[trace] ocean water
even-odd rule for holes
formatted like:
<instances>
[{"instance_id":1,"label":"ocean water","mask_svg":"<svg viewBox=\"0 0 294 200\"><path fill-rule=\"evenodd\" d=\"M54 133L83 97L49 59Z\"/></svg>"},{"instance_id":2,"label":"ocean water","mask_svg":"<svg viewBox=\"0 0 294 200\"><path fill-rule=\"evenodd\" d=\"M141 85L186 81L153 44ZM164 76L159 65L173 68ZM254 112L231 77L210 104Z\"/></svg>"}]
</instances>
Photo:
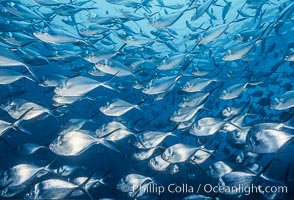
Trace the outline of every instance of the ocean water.
<instances>
[{"instance_id":1,"label":"ocean water","mask_svg":"<svg viewBox=\"0 0 294 200\"><path fill-rule=\"evenodd\" d=\"M155 0L99 0L86 1L0 0L0 189L0 199L246 199L293 199L294 161L293 157L294 101L294 46L293 39L294 31L293 20L294 2L287 0L256 1L242 0L185 0L181 1Z\"/></svg>"}]
</instances>

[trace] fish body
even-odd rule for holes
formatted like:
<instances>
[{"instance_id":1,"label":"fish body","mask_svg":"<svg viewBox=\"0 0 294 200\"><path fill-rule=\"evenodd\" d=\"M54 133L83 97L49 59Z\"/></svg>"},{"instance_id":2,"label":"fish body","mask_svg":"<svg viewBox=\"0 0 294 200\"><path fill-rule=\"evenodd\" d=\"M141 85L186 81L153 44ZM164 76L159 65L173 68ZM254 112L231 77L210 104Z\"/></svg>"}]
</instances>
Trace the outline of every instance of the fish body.
<instances>
[{"instance_id":1,"label":"fish body","mask_svg":"<svg viewBox=\"0 0 294 200\"><path fill-rule=\"evenodd\" d=\"M277 152L285 145L291 140L293 139L293 135L292 135L288 133L280 130L270 129L263 129L259 130L251 129L248 133L246 139L247 149L251 152L260 154L263 153L275 153Z\"/></svg>"},{"instance_id":2,"label":"fish body","mask_svg":"<svg viewBox=\"0 0 294 200\"><path fill-rule=\"evenodd\" d=\"M108 116L120 116L131 110L135 108L140 110L140 107L137 105L131 104L125 101L120 99L116 99L107 105L99 108L100 111L104 114Z\"/></svg>"},{"instance_id":3,"label":"fish body","mask_svg":"<svg viewBox=\"0 0 294 200\"><path fill-rule=\"evenodd\" d=\"M106 146L110 147L116 151L119 151L113 147L103 139L96 138L88 134L84 133L80 131L72 131L62 135L61 135L54 139L49 146L50 150L57 155L64 156L77 156L79 155L88 149L92 146L96 144L102 144Z\"/></svg>"},{"instance_id":4,"label":"fish body","mask_svg":"<svg viewBox=\"0 0 294 200\"><path fill-rule=\"evenodd\" d=\"M283 110L291 108L294 106L294 91L292 90L286 92L280 96L276 98L271 101L270 108L276 110Z\"/></svg>"},{"instance_id":5,"label":"fish body","mask_svg":"<svg viewBox=\"0 0 294 200\"><path fill-rule=\"evenodd\" d=\"M255 45L261 42L261 40L256 40L252 41L246 42L245 43L237 45L229 49L225 54L223 58L224 61L233 61L241 59L251 51Z\"/></svg>"}]
</instances>

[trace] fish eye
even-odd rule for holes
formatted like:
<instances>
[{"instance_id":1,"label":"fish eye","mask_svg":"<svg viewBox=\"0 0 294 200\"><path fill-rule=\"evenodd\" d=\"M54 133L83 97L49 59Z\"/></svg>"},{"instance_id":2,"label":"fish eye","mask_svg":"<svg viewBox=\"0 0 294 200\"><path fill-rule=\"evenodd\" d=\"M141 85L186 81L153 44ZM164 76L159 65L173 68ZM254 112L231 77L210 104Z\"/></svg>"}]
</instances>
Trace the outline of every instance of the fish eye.
<instances>
[{"instance_id":1,"label":"fish eye","mask_svg":"<svg viewBox=\"0 0 294 200\"><path fill-rule=\"evenodd\" d=\"M223 113L222 111L223 116L228 117L231 113L231 108L230 107L226 107L223 111Z\"/></svg>"},{"instance_id":2,"label":"fish eye","mask_svg":"<svg viewBox=\"0 0 294 200\"><path fill-rule=\"evenodd\" d=\"M281 101L280 99L276 98L273 100L272 101L270 106L272 107L275 107L279 105Z\"/></svg>"},{"instance_id":3,"label":"fish eye","mask_svg":"<svg viewBox=\"0 0 294 200\"><path fill-rule=\"evenodd\" d=\"M221 96L225 96L227 93L226 89L225 91L224 89L221 93Z\"/></svg>"},{"instance_id":4,"label":"fish eye","mask_svg":"<svg viewBox=\"0 0 294 200\"><path fill-rule=\"evenodd\" d=\"M233 40L237 41L241 41L242 39L242 38L241 34L236 34L233 39Z\"/></svg>"},{"instance_id":5,"label":"fish eye","mask_svg":"<svg viewBox=\"0 0 294 200\"><path fill-rule=\"evenodd\" d=\"M191 84L188 82L183 85L183 89L185 89L189 88Z\"/></svg>"},{"instance_id":6,"label":"fish eye","mask_svg":"<svg viewBox=\"0 0 294 200\"><path fill-rule=\"evenodd\" d=\"M134 40L134 37L133 36L129 36L128 35L127 40Z\"/></svg>"},{"instance_id":7,"label":"fish eye","mask_svg":"<svg viewBox=\"0 0 294 200\"><path fill-rule=\"evenodd\" d=\"M15 3L13 2L9 2L8 5L12 7L16 6L15 5Z\"/></svg>"},{"instance_id":8,"label":"fish eye","mask_svg":"<svg viewBox=\"0 0 294 200\"><path fill-rule=\"evenodd\" d=\"M148 89L152 87L152 82L149 82L146 87Z\"/></svg>"},{"instance_id":9,"label":"fish eye","mask_svg":"<svg viewBox=\"0 0 294 200\"><path fill-rule=\"evenodd\" d=\"M170 166L170 173L175 174L179 172L179 168L178 165L174 164Z\"/></svg>"}]
</instances>

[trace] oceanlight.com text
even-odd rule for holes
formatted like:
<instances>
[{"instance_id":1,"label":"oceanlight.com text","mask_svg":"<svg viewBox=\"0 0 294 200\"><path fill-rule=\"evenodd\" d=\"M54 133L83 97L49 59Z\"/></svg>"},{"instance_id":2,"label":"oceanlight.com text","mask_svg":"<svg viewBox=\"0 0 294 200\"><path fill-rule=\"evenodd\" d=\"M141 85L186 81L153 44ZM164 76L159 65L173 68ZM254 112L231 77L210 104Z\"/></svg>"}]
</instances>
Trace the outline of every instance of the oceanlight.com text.
<instances>
[{"instance_id":1,"label":"oceanlight.com text","mask_svg":"<svg viewBox=\"0 0 294 200\"><path fill-rule=\"evenodd\" d=\"M256 193L267 194L281 193L286 194L289 192L287 186L270 186L252 185L254 184L249 185L237 184L239 185L231 186L214 185L208 184L200 184L196 186L195 185L183 184L179 185L172 183L166 186L159 185L151 183L143 186L134 186L131 188L126 187L121 188L125 191L131 191L133 192L138 191L142 193L156 194L160 196L165 192L173 194L198 194L203 193L210 194L214 193L215 194L229 194L233 195L235 194L248 195Z\"/></svg>"},{"instance_id":2,"label":"oceanlight.com text","mask_svg":"<svg viewBox=\"0 0 294 200\"><path fill-rule=\"evenodd\" d=\"M205 184L203 187L204 192L207 193L213 193L232 194L240 194L249 195L255 193L263 193L261 194L268 193L284 193L284 194L288 193L288 189L287 186L260 186L262 185L257 186L252 184L253 185L247 185L245 186L241 184L239 184L235 186L224 186L216 185L214 186L210 184Z\"/></svg>"}]
</instances>

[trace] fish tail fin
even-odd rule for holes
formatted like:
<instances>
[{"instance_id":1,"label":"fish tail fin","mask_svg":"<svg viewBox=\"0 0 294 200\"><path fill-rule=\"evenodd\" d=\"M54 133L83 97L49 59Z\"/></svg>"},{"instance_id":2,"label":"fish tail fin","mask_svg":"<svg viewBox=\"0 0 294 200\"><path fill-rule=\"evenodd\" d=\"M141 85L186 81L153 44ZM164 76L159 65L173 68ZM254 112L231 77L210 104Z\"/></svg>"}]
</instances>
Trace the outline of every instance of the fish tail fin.
<instances>
[{"instance_id":1,"label":"fish tail fin","mask_svg":"<svg viewBox=\"0 0 294 200\"><path fill-rule=\"evenodd\" d=\"M106 147L116 152L120 153L120 151L106 140L105 138L100 138L98 142L98 144L101 144Z\"/></svg>"},{"instance_id":2,"label":"fish tail fin","mask_svg":"<svg viewBox=\"0 0 294 200\"><path fill-rule=\"evenodd\" d=\"M250 85L255 86L259 85L263 83L262 81L255 81L247 83Z\"/></svg>"},{"instance_id":3,"label":"fish tail fin","mask_svg":"<svg viewBox=\"0 0 294 200\"><path fill-rule=\"evenodd\" d=\"M20 116L17 120L17 121L14 122L11 126L11 128L15 130L15 131L19 131L24 133L28 135L32 135L32 133L28 131L28 130L21 126L22 118L29 112L33 109L34 109L33 107L29 109Z\"/></svg>"},{"instance_id":4,"label":"fish tail fin","mask_svg":"<svg viewBox=\"0 0 294 200\"><path fill-rule=\"evenodd\" d=\"M24 64L24 66L35 80L35 82L40 83L39 79L38 78L35 74L31 69L30 67Z\"/></svg>"},{"instance_id":5,"label":"fish tail fin","mask_svg":"<svg viewBox=\"0 0 294 200\"><path fill-rule=\"evenodd\" d=\"M292 129L293 131L294 127L293 126L285 125L283 125L283 128Z\"/></svg>"},{"instance_id":6,"label":"fish tail fin","mask_svg":"<svg viewBox=\"0 0 294 200\"><path fill-rule=\"evenodd\" d=\"M103 177L100 179L96 181L103 185L111 189L114 189L113 186L109 185L111 184L106 183L104 179L106 178L104 177Z\"/></svg>"},{"instance_id":7,"label":"fish tail fin","mask_svg":"<svg viewBox=\"0 0 294 200\"><path fill-rule=\"evenodd\" d=\"M72 15L71 18L72 21L75 25L76 30L79 35L81 35L77 24L76 19L74 15Z\"/></svg>"},{"instance_id":8,"label":"fish tail fin","mask_svg":"<svg viewBox=\"0 0 294 200\"><path fill-rule=\"evenodd\" d=\"M13 129L17 131L19 131L28 135L32 135L33 134L18 123L17 124L16 123L14 127L13 125ZM17 122L19 122L18 120Z\"/></svg>"},{"instance_id":9,"label":"fish tail fin","mask_svg":"<svg viewBox=\"0 0 294 200\"><path fill-rule=\"evenodd\" d=\"M6 144L9 146L11 146L11 145L8 141L8 140L3 137L0 137L0 141L1 140ZM3 133L2 132L2 134L3 134Z\"/></svg>"},{"instance_id":10,"label":"fish tail fin","mask_svg":"<svg viewBox=\"0 0 294 200\"><path fill-rule=\"evenodd\" d=\"M90 179L92 177L90 177L83 183L82 184L82 185L77 187L75 190L79 190L78 189L80 190L89 197L90 200L95 200L95 197L94 199L91 193L90 195L90 193L86 187L85 186ZM73 189L72 193L74 191Z\"/></svg>"},{"instance_id":11,"label":"fish tail fin","mask_svg":"<svg viewBox=\"0 0 294 200\"><path fill-rule=\"evenodd\" d=\"M265 179L267 180L271 180L271 178L267 177L265 174L266 172L272 164L275 159L274 157L273 159L272 159L263 167L261 171L256 174L256 177L260 177ZM258 181L256 178L254 182Z\"/></svg>"},{"instance_id":12,"label":"fish tail fin","mask_svg":"<svg viewBox=\"0 0 294 200\"><path fill-rule=\"evenodd\" d=\"M115 91L115 92L120 93L118 90L110 86L111 81L114 79L119 72L118 70L110 79L102 83L101 86L105 87L105 88Z\"/></svg>"},{"instance_id":13,"label":"fish tail fin","mask_svg":"<svg viewBox=\"0 0 294 200\"><path fill-rule=\"evenodd\" d=\"M136 108L140 110L141 111L142 111L140 105L144 103L144 101L145 103L148 98L146 95L143 95L142 99L141 97L141 102L140 102L136 104L138 106Z\"/></svg>"},{"instance_id":14,"label":"fish tail fin","mask_svg":"<svg viewBox=\"0 0 294 200\"><path fill-rule=\"evenodd\" d=\"M91 200L95 200L95 198L93 198L93 196L89 193L89 189L94 185L97 183L103 184L104 185L112 189L113 189L113 187L105 182L104 180L106 179L113 170L114 169L111 169L107 171L103 176L98 179L96 179L95 178L97 177L95 177L97 174L98 170L95 170L83 183L79 185L79 189L81 189ZM91 184L89 185L87 185L91 179L94 179L95 179L95 180L96 181L91 182Z\"/></svg>"},{"instance_id":15,"label":"fish tail fin","mask_svg":"<svg viewBox=\"0 0 294 200\"><path fill-rule=\"evenodd\" d=\"M228 24L230 25L234 23L240 22L248 19L247 17L242 17L244 18L236 19L235 19Z\"/></svg>"},{"instance_id":16,"label":"fish tail fin","mask_svg":"<svg viewBox=\"0 0 294 200\"><path fill-rule=\"evenodd\" d=\"M44 168L44 170L45 170L51 173L54 173L50 168L53 163L55 162L58 157L59 156L55 156Z\"/></svg>"},{"instance_id":17,"label":"fish tail fin","mask_svg":"<svg viewBox=\"0 0 294 200\"><path fill-rule=\"evenodd\" d=\"M135 105L135 108L142 112L143 112L142 107L141 109L140 105Z\"/></svg>"},{"instance_id":18,"label":"fish tail fin","mask_svg":"<svg viewBox=\"0 0 294 200\"><path fill-rule=\"evenodd\" d=\"M109 89L117 93L120 93L120 91L118 91L118 90L114 88L109 85L109 81L105 81L107 82L104 82L102 86L105 88Z\"/></svg>"},{"instance_id":19,"label":"fish tail fin","mask_svg":"<svg viewBox=\"0 0 294 200\"><path fill-rule=\"evenodd\" d=\"M23 77L31 81L36 82L38 82L36 80L28 76L25 76Z\"/></svg>"},{"instance_id":20,"label":"fish tail fin","mask_svg":"<svg viewBox=\"0 0 294 200\"><path fill-rule=\"evenodd\" d=\"M191 58L193 59L189 59L188 61L184 63L181 69L181 71L179 75L180 77L178 78L181 78L184 74L185 71L190 65L193 61L195 59Z\"/></svg>"}]
</instances>

